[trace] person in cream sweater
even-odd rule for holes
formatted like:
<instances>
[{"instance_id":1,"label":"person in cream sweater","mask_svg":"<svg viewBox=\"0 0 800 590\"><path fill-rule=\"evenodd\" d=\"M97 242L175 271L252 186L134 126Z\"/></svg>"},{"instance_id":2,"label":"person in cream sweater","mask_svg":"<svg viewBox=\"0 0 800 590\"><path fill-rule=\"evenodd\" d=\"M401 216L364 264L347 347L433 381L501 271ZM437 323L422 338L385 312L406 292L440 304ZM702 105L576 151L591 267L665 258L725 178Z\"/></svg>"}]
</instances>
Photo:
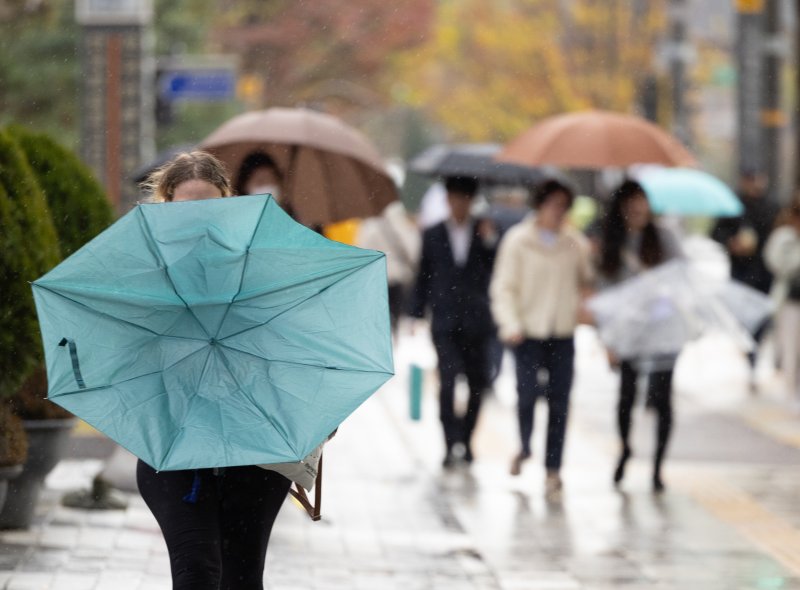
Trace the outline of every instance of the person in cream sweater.
<instances>
[{"instance_id":1,"label":"person in cream sweater","mask_svg":"<svg viewBox=\"0 0 800 590\"><path fill-rule=\"evenodd\" d=\"M534 213L509 230L500 245L490 286L491 310L502 341L513 350L516 358L520 452L512 459L511 475L518 475L524 461L530 457L535 405L539 396L547 399L549 414L545 460L546 476L545 485L548 495L557 492L562 485L559 473L562 460L574 366L574 334L581 311L584 292L591 283L593 274L589 243L581 233L567 225L567 214L574 200L574 194L566 185L551 179L538 187L533 194ZM541 370L547 371L547 381L540 381Z\"/></svg>"}]
</instances>

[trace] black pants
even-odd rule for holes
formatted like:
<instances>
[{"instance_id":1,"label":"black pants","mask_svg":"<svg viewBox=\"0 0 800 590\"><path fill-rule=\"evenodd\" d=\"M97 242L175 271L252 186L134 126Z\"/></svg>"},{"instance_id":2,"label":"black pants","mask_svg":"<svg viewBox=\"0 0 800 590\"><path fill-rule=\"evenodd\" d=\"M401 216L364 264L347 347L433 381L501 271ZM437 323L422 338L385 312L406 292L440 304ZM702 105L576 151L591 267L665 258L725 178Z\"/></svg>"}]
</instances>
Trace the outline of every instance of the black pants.
<instances>
[{"instance_id":1,"label":"black pants","mask_svg":"<svg viewBox=\"0 0 800 590\"><path fill-rule=\"evenodd\" d=\"M548 424L545 466L548 470L557 470L561 467L568 417L570 392L572 385L574 369L574 342L572 338L542 340L528 339L514 349L516 364L518 399L518 416L522 453L529 455L531 451L530 442L533 430L536 399L543 395L548 402ZM547 371L548 377L546 385L539 380L539 372L543 369Z\"/></svg>"},{"instance_id":2,"label":"black pants","mask_svg":"<svg viewBox=\"0 0 800 590\"><path fill-rule=\"evenodd\" d=\"M393 333L396 332L399 320L405 308L406 294L406 287L400 283L390 283L388 287L388 301L390 317L391 327Z\"/></svg>"},{"instance_id":3,"label":"black pants","mask_svg":"<svg viewBox=\"0 0 800 590\"><path fill-rule=\"evenodd\" d=\"M489 386L489 348L490 334L472 335L459 332L436 332L431 335L437 353L440 384L440 419L442 423L447 451L451 452L453 444L461 442L469 447L473 431L476 425L484 391ZM462 417L456 415L454 406L455 396L455 387L457 376L462 373L466 376L469 388L469 397L466 414Z\"/></svg>"},{"instance_id":4,"label":"black pants","mask_svg":"<svg viewBox=\"0 0 800 590\"><path fill-rule=\"evenodd\" d=\"M168 549L174 590L262 590L265 556L272 527L290 486L290 481L280 474L253 466L225 468L216 476L211 469L157 472L140 460L137 466L137 483L141 494L160 526ZM184 499L198 483L196 502L192 503Z\"/></svg>"},{"instance_id":5,"label":"black pants","mask_svg":"<svg viewBox=\"0 0 800 590\"><path fill-rule=\"evenodd\" d=\"M656 449L654 459L654 473L659 475L672 430L672 382L673 370L652 372L649 376L649 383L647 393L647 405L655 410L657 415ZM617 414L619 432L624 451L630 451L629 438L631 423L631 416L635 400L639 374L630 362L621 362L621 371L620 395Z\"/></svg>"}]
</instances>

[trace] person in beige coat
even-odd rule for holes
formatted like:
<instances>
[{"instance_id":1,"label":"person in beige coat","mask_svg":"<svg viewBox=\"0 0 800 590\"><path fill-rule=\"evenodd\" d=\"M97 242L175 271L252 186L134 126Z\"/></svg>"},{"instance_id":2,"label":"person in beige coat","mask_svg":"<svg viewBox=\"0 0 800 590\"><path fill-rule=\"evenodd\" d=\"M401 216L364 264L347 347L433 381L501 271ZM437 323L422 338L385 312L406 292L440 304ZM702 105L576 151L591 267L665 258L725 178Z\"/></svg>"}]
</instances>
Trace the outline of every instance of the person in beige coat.
<instances>
[{"instance_id":1,"label":"person in beige coat","mask_svg":"<svg viewBox=\"0 0 800 590\"><path fill-rule=\"evenodd\" d=\"M523 461L530 458L535 404L540 396L547 400L549 412L545 465L547 473L545 486L548 494L561 489L560 470L565 439L574 366L574 334L582 304L583 291L592 281L592 268L589 244L583 235L566 224L567 214L574 200L572 190L553 179L538 187L533 196L534 213L508 231L500 245L490 288L491 310L502 341L513 349L516 359L518 414L521 448L512 461L511 475L519 475ZM547 382L540 381L540 370L547 372Z\"/></svg>"}]
</instances>

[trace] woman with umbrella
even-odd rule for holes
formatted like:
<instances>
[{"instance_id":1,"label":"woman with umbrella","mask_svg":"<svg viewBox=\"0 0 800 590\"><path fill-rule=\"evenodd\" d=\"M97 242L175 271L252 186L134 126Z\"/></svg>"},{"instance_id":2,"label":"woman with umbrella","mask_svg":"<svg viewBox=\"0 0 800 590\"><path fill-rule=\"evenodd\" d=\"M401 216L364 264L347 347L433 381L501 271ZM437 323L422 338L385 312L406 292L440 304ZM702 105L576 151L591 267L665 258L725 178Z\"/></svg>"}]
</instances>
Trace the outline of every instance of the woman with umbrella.
<instances>
[{"instance_id":1,"label":"woman with umbrella","mask_svg":"<svg viewBox=\"0 0 800 590\"><path fill-rule=\"evenodd\" d=\"M221 470L209 469L157 471L140 459L137 465L137 483L142 496L158 522L168 547L174 590L262 589L266 550L273 524L291 485L290 480L277 472L254 466L227 467ZM219 160L207 153L195 151L181 154L154 173L147 182L157 200L173 202L231 197L232 190L225 168Z\"/></svg>"},{"instance_id":2,"label":"woman with umbrella","mask_svg":"<svg viewBox=\"0 0 800 590\"><path fill-rule=\"evenodd\" d=\"M676 237L667 229L656 224L645 191L639 183L628 180L613 192L603 230L599 261L599 282L602 289L632 278L645 271L681 255L681 251ZM672 377L675 357L616 359L609 353L613 364L619 363L621 373L619 401L617 411L618 426L621 443L621 453L613 478L616 485L623 479L627 462L632 453L629 439L632 413L639 379L645 377L643 367L650 367L647 391L647 405L658 413L657 440L652 477L653 489L657 492L663 491L664 487L661 470L672 426ZM619 313L626 313L622 308Z\"/></svg>"}]
</instances>

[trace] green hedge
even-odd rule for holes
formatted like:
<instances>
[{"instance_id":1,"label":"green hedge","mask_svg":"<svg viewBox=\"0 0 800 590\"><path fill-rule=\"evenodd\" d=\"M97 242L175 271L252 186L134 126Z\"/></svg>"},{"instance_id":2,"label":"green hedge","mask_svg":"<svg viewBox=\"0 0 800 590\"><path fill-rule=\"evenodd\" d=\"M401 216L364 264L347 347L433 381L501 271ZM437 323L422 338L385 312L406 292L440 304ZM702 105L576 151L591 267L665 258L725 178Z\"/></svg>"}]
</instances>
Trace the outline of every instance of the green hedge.
<instances>
[{"instance_id":1,"label":"green hedge","mask_svg":"<svg viewBox=\"0 0 800 590\"><path fill-rule=\"evenodd\" d=\"M70 151L45 134L35 133L15 125L7 129L23 151L46 198L58 236L61 254L65 257L74 252L110 225L114 219L114 214L103 189L86 166Z\"/></svg>"},{"instance_id":2,"label":"green hedge","mask_svg":"<svg viewBox=\"0 0 800 590\"><path fill-rule=\"evenodd\" d=\"M3 288L0 292L0 397L13 394L29 373L42 359L41 343L30 283L59 263L60 255L57 236L44 195L21 149L8 132L0 129L0 284Z\"/></svg>"}]
</instances>

